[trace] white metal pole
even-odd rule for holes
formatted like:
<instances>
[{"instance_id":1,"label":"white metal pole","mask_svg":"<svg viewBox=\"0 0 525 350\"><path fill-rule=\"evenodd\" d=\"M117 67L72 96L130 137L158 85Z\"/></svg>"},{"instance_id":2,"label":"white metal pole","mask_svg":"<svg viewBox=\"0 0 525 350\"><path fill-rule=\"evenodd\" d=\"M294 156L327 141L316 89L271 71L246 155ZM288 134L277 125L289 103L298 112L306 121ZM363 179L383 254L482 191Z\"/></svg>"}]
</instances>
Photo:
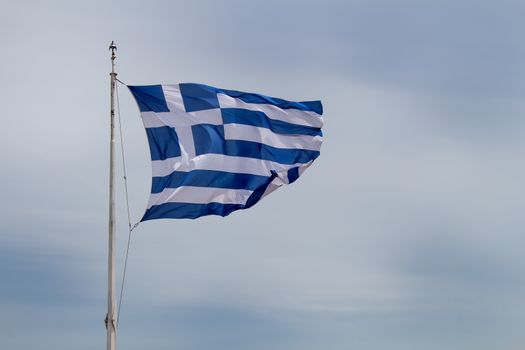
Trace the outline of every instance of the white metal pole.
<instances>
[{"instance_id":1,"label":"white metal pole","mask_svg":"<svg viewBox=\"0 0 525 350\"><path fill-rule=\"evenodd\" d=\"M113 40L110 45L112 70L110 74L110 155L109 193L109 233L108 256L108 307L106 319L107 339L107 350L115 350L116 346L116 324L115 313L114 272L114 245L115 239L114 235L115 229L114 176L115 133L114 132L115 123L114 102L114 94L116 81L115 64L115 52L117 48Z\"/></svg>"}]
</instances>

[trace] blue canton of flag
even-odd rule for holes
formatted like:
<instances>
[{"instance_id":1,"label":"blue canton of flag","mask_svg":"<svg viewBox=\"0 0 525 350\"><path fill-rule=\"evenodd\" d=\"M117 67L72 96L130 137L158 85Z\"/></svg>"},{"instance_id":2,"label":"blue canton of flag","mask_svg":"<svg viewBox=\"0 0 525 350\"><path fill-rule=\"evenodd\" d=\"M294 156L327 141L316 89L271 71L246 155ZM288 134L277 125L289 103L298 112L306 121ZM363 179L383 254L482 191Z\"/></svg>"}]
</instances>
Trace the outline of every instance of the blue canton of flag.
<instances>
[{"instance_id":1,"label":"blue canton of flag","mask_svg":"<svg viewBox=\"0 0 525 350\"><path fill-rule=\"evenodd\" d=\"M128 86L137 102L146 131L152 160L152 181L151 194L147 209L141 221L163 218L195 218L206 215L218 215L225 216L236 210L249 208L281 185L294 182L319 155L322 141L322 106L320 101L296 102L250 93L222 89L200 84L183 83L172 85Z\"/></svg>"}]
</instances>

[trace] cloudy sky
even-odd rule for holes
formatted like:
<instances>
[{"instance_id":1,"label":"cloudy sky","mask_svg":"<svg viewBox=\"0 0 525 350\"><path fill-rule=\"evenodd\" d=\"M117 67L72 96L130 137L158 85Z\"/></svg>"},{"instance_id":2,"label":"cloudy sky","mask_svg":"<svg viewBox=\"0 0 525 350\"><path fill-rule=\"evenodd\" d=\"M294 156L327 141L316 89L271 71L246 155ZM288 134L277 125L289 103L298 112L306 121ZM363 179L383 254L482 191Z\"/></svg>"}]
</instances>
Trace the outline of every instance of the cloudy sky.
<instances>
[{"instance_id":1,"label":"cloudy sky","mask_svg":"<svg viewBox=\"0 0 525 350\"><path fill-rule=\"evenodd\" d=\"M525 236L525 99L524 3L520 1L343 0L339 1L28 1L0 0L0 93L2 124L0 131L0 347L7 349L104 349L105 337L109 107L109 42L114 39L118 44L117 77L129 84L195 82L276 96L291 100L322 99L325 112L325 142L319 159L295 184L281 189L253 207L225 218L208 217L197 220L162 220L146 222L134 230L118 339L120 349L255 350L496 349L516 350L525 348ZM127 89L121 86L119 93L129 179L131 216L137 222L146 207L150 183L149 153L138 110ZM120 162L118 166L118 276L121 276L127 226Z\"/></svg>"}]
</instances>

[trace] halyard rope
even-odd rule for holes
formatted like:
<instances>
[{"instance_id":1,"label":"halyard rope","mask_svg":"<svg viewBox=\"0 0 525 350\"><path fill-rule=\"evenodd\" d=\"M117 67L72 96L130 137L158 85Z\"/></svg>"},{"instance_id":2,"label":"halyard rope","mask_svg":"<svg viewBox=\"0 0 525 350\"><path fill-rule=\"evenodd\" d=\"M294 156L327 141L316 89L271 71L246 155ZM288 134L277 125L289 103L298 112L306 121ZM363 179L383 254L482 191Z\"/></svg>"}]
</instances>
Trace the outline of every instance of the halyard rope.
<instances>
[{"instance_id":1,"label":"halyard rope","mask_svg":"<svg viewBox=\"0 0 525 350\"><path fill-rule=\"evenodd\" d=\"M131 238L131 233L139 224L138 222L132 226L131 221L130 209L129 204L129 199L126 168L124 146L121 118L120 114L120 110L118 90L118 86L116 83L116 89L117 112L119 128L120 139L122 160L124 185L126 202L127 213L129 233L127 243L124 266L121 284L118 304L116 325L118 326L120 318L121 305L123 297L127 267ZM118 78L117 81L123 84Z\"/></svg>"}]
</instances>

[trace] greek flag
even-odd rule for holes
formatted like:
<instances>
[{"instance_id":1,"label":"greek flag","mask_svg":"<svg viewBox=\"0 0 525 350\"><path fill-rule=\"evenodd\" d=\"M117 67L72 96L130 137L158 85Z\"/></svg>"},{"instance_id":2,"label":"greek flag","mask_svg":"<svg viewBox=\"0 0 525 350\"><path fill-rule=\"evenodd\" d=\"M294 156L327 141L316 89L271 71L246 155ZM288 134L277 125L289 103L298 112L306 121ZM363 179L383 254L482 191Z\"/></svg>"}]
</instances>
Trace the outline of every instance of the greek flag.
<instances>
[{"instance_id":1,"label":"greek flag","mask_svg":"<svg viewBox=\"0 0 525 350\"><path fill-rule=\"evenodd\" d=\"M249 208L280 186L294 182L319 155L322 141L322 106L320 101L294 102L258 94L222 89L200 84L183 83L174 85L128 86L138 105L148 138L152 163L152 183L150 200L142 221L164 218L195 218L207 215L225 216L236 210Z\"/></svg>"}]
</instances>

